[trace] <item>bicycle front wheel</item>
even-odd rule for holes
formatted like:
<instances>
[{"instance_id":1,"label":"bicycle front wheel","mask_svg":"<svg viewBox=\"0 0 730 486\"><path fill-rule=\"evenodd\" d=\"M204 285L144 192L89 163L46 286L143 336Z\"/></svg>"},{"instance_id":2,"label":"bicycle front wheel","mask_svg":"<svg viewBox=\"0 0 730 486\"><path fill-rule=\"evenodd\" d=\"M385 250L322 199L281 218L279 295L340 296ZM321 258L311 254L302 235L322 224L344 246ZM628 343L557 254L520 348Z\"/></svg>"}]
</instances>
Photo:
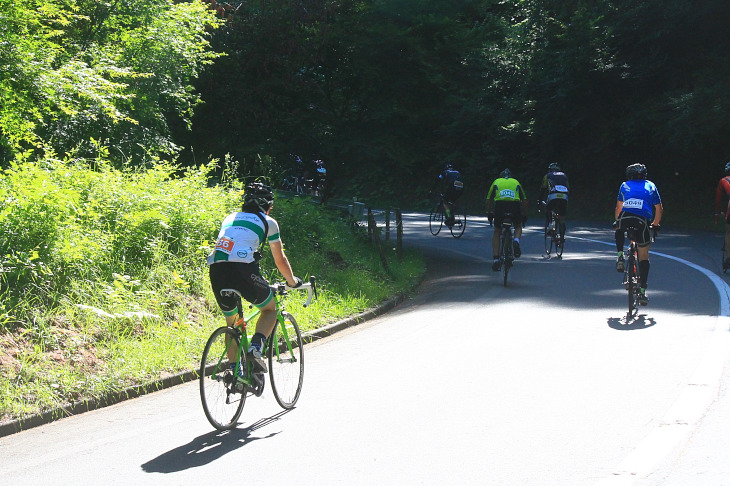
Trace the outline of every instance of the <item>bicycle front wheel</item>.
<instances>
[{"instance_id":1,"label":"bicycle front wheel","mask_svg":"<svg viewBox=\"0 0 730 486\"><path fill-rule=\"evenodd\" d=\"M443 210L439 205L432 210L430 214L429 221L429 227L431 232L434 236L438 235L441 229L443 222Z\"/></svg>"},{"instance_id":2,"label":"bicycle front wheel","mask_svg":"<svg viewBox=\"0 0 730 486\"><path fill-rule=\"evenodd\" d=\"M239 337L234 329L227 327L222 327L215 330L207 342L202 355L199 373L200 378L200 394L204 412L209 422L218 430L227 430L235 427L240 416L245 402L246 392L240 393L235 391L236 381L228 357L228 350L232 349L237 355L239 348Z\"/></svg>"},{"instance_id":3,"label":"bicycle front wheel","mask_svg":"<svg viewBox=\"0 0 730 486\"><path fill-rule=\"evenodd\" d=\"M301 393L303 381L304 363L303 343L300 330L292 314L285 312L281 314L285 322L278 322L269 340L268 357L271 386L276 400L283 409L293 409Z\"/></svg>"},{"instance_id":4,"label":"bicycle front wheel","mask_svg":"<svg viewBox=\"0 0 730 486\"><path fill-rule=\"evenodd\" d=\"M452 214L454 218L454 223L450 230L453 237L458 239L463 235L466 227L466 217L465 213L460 210L452 209Z\"/></svg>"}]
</instances>

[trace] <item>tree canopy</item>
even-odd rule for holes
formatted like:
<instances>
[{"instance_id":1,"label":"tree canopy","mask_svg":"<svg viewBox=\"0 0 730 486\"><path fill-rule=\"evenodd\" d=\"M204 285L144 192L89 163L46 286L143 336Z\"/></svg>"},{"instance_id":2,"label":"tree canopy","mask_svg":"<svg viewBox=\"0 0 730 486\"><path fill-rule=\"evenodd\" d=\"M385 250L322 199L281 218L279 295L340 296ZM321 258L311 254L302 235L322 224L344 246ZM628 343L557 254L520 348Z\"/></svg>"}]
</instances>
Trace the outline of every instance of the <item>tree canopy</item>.
<instances>
[{"instance_id":1,"label":"tree canopy","mask_svg":"<svg viewBox=\"0 0 730 486\"><path fill-rule=\"evenodd\" d=\"M720 0L282 0L159 2L123 0L34 0L21 4L0 0L0 143L4 160L31 147L49 147L61 152L92 151L99 145L109 146L109 155L135 165L138 154L179 153L186 165L229 156L248 174L282 172L295 156L323 160L339 192L411 201L430 181L439 165L449 161L465 171L468 182L478 193L500 169L509 166L528 186L536 182L549 162L556 162L587 187L611 193L629 162L644 161L661 186L675 189L690 180L703 186L713 183L728 156L728 87L730 3Z\"/></svg>"},{"instance_id":2,"label":"tree canopy","mask_svg":"<svg viewBox=\"0 0 730 486\"><path fill-rule=\"evenodd\" d=\"M30 0L23 2L0 0L0 142L3 165L16 153L31 149L50 149L56 152L88 154L103 144L117 157L127 161L141 154L173 153L175 147L170 128L170 122L189 123L193 108L200 100L190 83L216 55L208 48L207 33L217 25L214 14L198 1L186 2L138 0Z\"/></svg>"}]
</instances>

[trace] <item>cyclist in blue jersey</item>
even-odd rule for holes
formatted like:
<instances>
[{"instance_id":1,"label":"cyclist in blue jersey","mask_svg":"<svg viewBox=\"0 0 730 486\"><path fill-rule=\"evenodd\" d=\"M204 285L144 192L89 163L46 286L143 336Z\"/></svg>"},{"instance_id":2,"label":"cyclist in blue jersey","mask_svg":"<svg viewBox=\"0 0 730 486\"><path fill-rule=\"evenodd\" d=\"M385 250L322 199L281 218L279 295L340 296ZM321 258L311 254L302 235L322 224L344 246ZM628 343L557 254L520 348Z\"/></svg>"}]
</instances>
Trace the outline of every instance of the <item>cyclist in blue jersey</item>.
<instances>
[{"instance_id":1,"label":"cyclist in blue jersey","mask_svg":"<svg viewBox=\"0 0 730 486\"><path fill-rule=\"evenodd\" d=\"M646 290L650 266L649 257L649 252L651 241L651 230L658 231L663 214L663 207L657 187L650 181L646 180L647 172L646 166L642 164L633 164L626 167L626 175L627 181L621 184L615 209L615 222L614 222L616 246L618 253L616 268L618 272L624 272L624 256L623 252L626 229L633 228L637 230L637 246L640 286L640 292L639 301L640 305L647 305L649 300L646 294Z\"/></svg>"}]
</instances>

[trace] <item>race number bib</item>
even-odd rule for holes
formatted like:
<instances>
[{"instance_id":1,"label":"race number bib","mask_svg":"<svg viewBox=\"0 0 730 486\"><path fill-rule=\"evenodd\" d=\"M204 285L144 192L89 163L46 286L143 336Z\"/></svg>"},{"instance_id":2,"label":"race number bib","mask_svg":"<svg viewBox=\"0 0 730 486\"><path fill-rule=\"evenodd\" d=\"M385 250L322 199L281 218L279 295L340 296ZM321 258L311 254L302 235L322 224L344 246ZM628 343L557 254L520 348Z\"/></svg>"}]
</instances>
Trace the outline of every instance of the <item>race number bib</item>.
<instances>
[{"instance_id":1,"label":"race number bib","mask_svg":"<svg viewBox=\"0 0 730 486\"><path fill-rule=\"evenodd\" d=\"M221 237L216 244L215 250L223 252L223 253L230 254L232 250L235 242L231 239L226 237Z\"/></svg>"},{"instance_id":2,"label":"race number bib","mask_svg":"<svg viewBox=\"0 0 730 486\"><path fill-rule=\"evenodd\" d=\"M625 208L642 209L643 207L643 200L635 198L632 198L625 201L624 200L623 207Z\"/></svg>"},{"instance_id":3,"label":"race number bib","mask_svg":"<svg viewBox=\"0 0 730 486\"><path fill-rule=\"evenodd\" d=\"M515 199L515 191L510 189L505 189L500 191L500 198L505 199Z\"/></svg>"}]
</instances>

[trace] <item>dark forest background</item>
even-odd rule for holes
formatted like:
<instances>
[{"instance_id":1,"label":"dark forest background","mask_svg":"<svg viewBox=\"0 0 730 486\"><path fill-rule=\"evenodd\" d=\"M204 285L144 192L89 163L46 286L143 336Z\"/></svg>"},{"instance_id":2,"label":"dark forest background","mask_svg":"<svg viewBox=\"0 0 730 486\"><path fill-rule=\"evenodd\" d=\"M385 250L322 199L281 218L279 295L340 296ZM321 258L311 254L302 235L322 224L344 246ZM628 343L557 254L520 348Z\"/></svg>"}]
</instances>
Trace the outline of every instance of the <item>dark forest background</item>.
<instances>
[{"instance_id":1,"label":"dark forest background","mask_svg":"<svg viewBox=\"0 0 730 486\"><path fill-rule=\"evenodd\" d=\"M288 170L295 170L294 156L325 161L330 195L391 203L413 208L424 206L436 172L447 161L464 171L471 212L480 213L488 185L501 169L509 167L536 201L538 184L549 162L558 162L570 177L575 208L586 216L608 216L626 165L642 161L664 196L668 222L689 218L711 219L714 187L730 154L730 28L730 1L718 0L260 0L226 3L206 0L204 14L197 10L182 20L169 14L176 2L120 1L105 3L76 1L80 9L67 28L59 23L69 60L107 59L107 65L119 66L124 58L142 64L135 72L157 74L130 79L128 72L103 71L99 77L139 90L134 98L125 98L129 110L111 122L109 109L98 108L92 117L52 108L36 116L34 137L11 137L16 125L0 124L3 165L28 148L87 156L105 146L105 156L120 164L143 165L157 156L174 157L184 166L219 158L244 176L266 175L275 185ZM0 94L6 101L0 115L24 108L6 102L18 93L7 70L29 60L15 59L4 46L5 74L0 71ZM90 46L104 46L133 25L141 38L120 57L100 56ZM120 91L111 92L109 105L119 107ZM160 19L177 18L174 29ZM183 51L180 40L192 35ZM9 36L6 22L0 36Z\"/></svg>"}]
</instances>

